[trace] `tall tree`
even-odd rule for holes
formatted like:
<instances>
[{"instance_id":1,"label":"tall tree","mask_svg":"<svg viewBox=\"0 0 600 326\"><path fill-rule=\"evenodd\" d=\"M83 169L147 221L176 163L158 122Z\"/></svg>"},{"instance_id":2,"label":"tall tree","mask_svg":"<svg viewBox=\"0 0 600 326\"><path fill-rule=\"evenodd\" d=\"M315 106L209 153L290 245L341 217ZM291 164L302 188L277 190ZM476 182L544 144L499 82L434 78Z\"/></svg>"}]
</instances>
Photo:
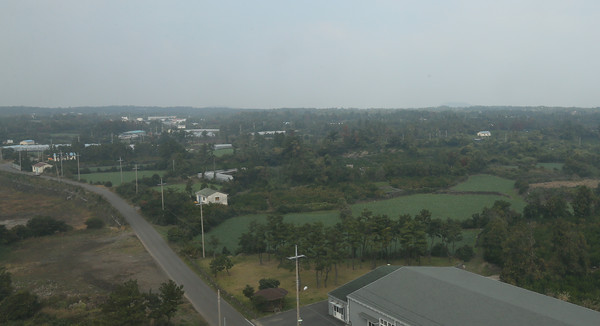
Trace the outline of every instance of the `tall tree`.
<instances>
[{"instance_id":1,"label":"tall tree","mask_svg":"<svg viewBox=\"0 0 600 326\"><path fill-rule=\"evenodd\" d=\"M167 322L171 319L178 309L178 306L183 303L183 296L184 294L183 285L177 285L174 281L170 280L168 282L162 283L159 289L159 295L161 303L160 308L161 314L167 317Z\"/></svg>"},{"instance_id":2,"label":"tall tree","mask_svg":"<svg viewBox=\"0 0 600 326\"><path fill-rule=\"evenodd\" d=\"M529 285L538 280L542 277L542 261L537 257L535 245L536 244L531 226L525 223L520 223L510 228L507 237L502 245L503 249L503 257L504 265L500 276L503 281L509 283L519 286Z\"/></svg>"},{"instance_id":3,"label":"tall tree","mask_svg":"<svg viewBox=\"0 0 600 326\"><path fill-rule=\"evenodd\" d=\"M593 202L594 200L592 191L588 187L584 186L578 186L576 190L575 196L572 201L571 204L573 211L573 215L577 218L586 218L590 217L593 210Z\"/></svg>"},{"instance_id":4,"label":"tall tree","mask_svg":"<svg viewBox=\"0 0 600 326\"><path fill-rule=\"evenodd\" d=\"M588 272L589 262L589 250L583 233L576 229L576 226L563 220L557 220L552 227L552 241L553 257L549 263L552 270L557 274L562 276L573 275L581 276Z\"/></svg>"},{"instance_id":5,"label":"tall tree","mask_svg":"<svg viewBox=\"0 0 600 326\"><path fill-rule=\"evenodd\" d=\"M489 262L502 266L503 264L503 248L502 246L508 235L507 224L505 220L495 216L485 227L481 235L481 246L484 250L484 259Z\"/></svg>"},{"instance_id":6,"label":"tall tree","mask_svg":"<svg viewBox=\"0 0 600 326\"><path fill-rule=\"evenodd\" d=\"M105 315L106 321L112 325L146 325L148 322L148 318L146 314L146 298L140 291L137 281L133 280L129 280L123 284L116 287L114 291L110 294L108 299L102 306L102 310Z\"/></svg>"}]
</instances>

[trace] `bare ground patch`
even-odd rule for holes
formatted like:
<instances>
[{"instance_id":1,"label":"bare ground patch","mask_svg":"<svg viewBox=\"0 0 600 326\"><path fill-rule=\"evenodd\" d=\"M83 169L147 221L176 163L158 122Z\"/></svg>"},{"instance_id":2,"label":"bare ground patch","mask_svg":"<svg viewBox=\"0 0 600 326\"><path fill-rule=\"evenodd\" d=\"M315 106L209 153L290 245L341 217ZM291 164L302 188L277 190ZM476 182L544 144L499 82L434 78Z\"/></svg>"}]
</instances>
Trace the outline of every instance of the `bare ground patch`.
<instances>
[{"instance_id":1,"label":"bare ground patch","mask_svg":"<svg viewBox=\"0 0 600 326\"><path fill-rule=\"evenodd\" d=\"M530 189L541 188L559 188L564 187L571 188L579 186L585 186L589 188L597 188L600 180L596 179L583 179L585 180L573 181L559 181L547 182L531 184L529 185Z\"/></svg>"},{"instance_id":2,"label":"bare ground patch","mask_svg":"<svg viewBox=\"0 0 600 326\"><path fill-rule=\"evenodd\" d=\"M63 196L42 195L36 196L8 189L0 184L0 224L23 224L29 219L38 215L49 216L61 220L74 227L72 231L51 236L25 239L0 250L0 263L12 274L13 284L17 289L26 289L38 295L42 300L72 302L82 302L89 308L97 306L114 287L130 279L136 280L143 291L158 291L160 284L169 279L154 261L133 232L127 227L108 227L98 230L86 230L84 222L87 218L97 215L75 201L67 199ZM175 318L187 325L202 325L201 318L186 301ZM58 315L66 313L71 310L57 310L56 306L49 306L44 309Z\"/></svg>"}]
</instances>

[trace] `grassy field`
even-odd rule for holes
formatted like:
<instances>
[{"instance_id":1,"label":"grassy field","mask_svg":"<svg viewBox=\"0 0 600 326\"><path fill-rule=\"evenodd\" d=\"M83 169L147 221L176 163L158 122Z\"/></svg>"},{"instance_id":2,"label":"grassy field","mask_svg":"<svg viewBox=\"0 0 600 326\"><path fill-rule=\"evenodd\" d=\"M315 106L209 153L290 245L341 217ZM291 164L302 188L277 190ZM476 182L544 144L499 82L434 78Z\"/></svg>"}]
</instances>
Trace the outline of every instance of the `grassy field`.
<instances>
[{"instance_id":1,"label":"grassy field","mask_svg":"<svg viewBox=\"0 0 600 326\"><path fill-rule=\"evenodd\" d=\"M69 144L70 143L80 135L76 133L51 133L50 136L52 143L57 144L65 143Z\"/></svg>"},{"instance_id":2,"label":"grassy field","mask_svg":"<svg viewBox=\"0 0 600 326\"><path fill-rule=\"evenodd\" d=\"M471 177L465 182L449 190L459 192L496 192L502 194L420 194L398 197L386 200L355 204L351 206L354 217L367 209L377 214L386 214L394 219L401 214L417 215L422 208L431 211L434 218L464 220L470 218L472 214L480 212L485 207L491 207L496 200L505 200L512 204L512 208L521 212L525 204L524 200L517 195L513 187L514 181L489 175L479 175ZM232 253L236 250L239 236L246 231L249 224L252 220L262 223L266 222L266 213L256 215L248 215L231 218L207 233L208 237L213 235L219 239L222 245L227 247ZM339 211L322 211L318 212L286 214L283 221L294 223L298 225L320 221L327 225L332 225L339 222Z\"/></svg>"},{"instance_id":3,"label":"grassy field","mask_svg":"<svg viewBox=\"0 0 600 326\"><path fill-rule=\"evenodd\" d=\"M206 234L209 236L214 236L218 238L222 248L224 246L234 253L238 246L238 240L240 235L248 230L248 226L252 220L262 224L266 224L268 214L255 214L253 215L246 215L232 218L227 220ZM339 221L339 213L336 211L318 211L320 212L297 213L284 215L284 222L299 225L320 221L325 225L333 225ZM201 238L198 235L198 240Z\"/></svg>"},{"instance_id":4,"label":"grassy field","mask_svg":"<svg viewBox=\"0 0 600 326\"><path fill-rule=\"evenodd\" d=\"M234 151L233 148L228 148L224 149L221 149L213 151L213 153L216 157L220 157L224 155L233 154Z\"/></svg>"},{"instance_id":5,"label":"grassy field","mask_svg":"<svg viewBox=\"0 0 600 326\"><path fill-rule=\"evenodd\" d=\"M277 267L279 262L274 259L268 261L265 254L263 265L260 265L256 255L239 255L232 258L234 265L229 274L221 271L216 278L219 285L243 303L250 305L250 301L242 293L245 286L249 285L258 291L258 283L260 279L268 277L280 280L280 287L290 291L285 300L284 310L293 309L295 305L295 271ZM342 285L359 277L371 271L371 262L363 262L357 261L353 270L350 260L338 265L338 278L336 283L334 271L330 271L327 288L321 283L317 289L315 273L313 270L301 270L300 275L302 287L307 286L308 288L300 293L300 305L307 305L327 299L327 293ZM427 258L421 259L421 264L429 266L455 266L459 261L433 257L431 261ZM210 258L198 261L205 271L209 271ZM405 260L391 260L390 265L403 265ZM388 263L384 261L377 261L375 265L380 266Z\"/></svg>"},{"instance_id":6,"label":"grassy field","mask_svg":"<svg viewBox=\"0 0 600 326\"><path fill-rule=\"evenodd\" d=\"M121 176L120 172L103 172L101 173L81 174L81 179L85 179L86 181L94 183L99 182L103 183L108 181L112 182L113 185L117 186L121 184ZM138 172L138 180L144 177L152 177L153 174L164 175L165 171L153 170L142 170ZM135 171L123 171L123 182L125 183L130 182L135 180ZM77 176L73 176L76 178Z\"/></svg>"}]
</instances>

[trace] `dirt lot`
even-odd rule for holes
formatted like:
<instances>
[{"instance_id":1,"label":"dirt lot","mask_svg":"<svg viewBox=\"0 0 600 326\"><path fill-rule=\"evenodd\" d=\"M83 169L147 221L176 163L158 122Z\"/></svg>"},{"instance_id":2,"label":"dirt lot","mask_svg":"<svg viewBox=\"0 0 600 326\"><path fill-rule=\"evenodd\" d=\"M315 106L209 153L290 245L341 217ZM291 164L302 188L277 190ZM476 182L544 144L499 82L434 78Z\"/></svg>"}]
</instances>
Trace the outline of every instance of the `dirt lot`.
<instances>
[{"instance_id":1,"label":"dirt lot","mask_svg":"<svg viewBox=\"0 0 600 326\"><path fill-rule=\"evenodd\" d=\"M586 179L578 181L559 181L531 184L528 186L532 189L537 188L556 188L565 187L570 188L580 186L585 186L589 188L594 189L598 187L600 180L594 179Z\"/></svg>"},{"instance_id":2,"label":"dirt lot","mask_svg":"<svg viewBox=\"0 0 600 326\"><path fill-rule=\"evenodd\" d=\"M94 306L117 285L134 278L142 290L157 291L161 283L167 281L167 277L146 251L133 232L127 227L106 227L100 230L86 230L84 222L87 218L97 215L75 200L67 200L65 196L45 194L35 195L16 191L0 184L0 223L11 227L18 224L25 224L28 219L37 215L50 216L64 221L75 228L71 231L53 236L26 239L6 248L0 247L0 263L12 274L14 287L29 290L37 294L40 298L52 301L61 300L68 304L82 299L87 305ZM177 320L184 324L200 324L200 318L188 303L181 307Z\"/></svg>"}]
</instances>

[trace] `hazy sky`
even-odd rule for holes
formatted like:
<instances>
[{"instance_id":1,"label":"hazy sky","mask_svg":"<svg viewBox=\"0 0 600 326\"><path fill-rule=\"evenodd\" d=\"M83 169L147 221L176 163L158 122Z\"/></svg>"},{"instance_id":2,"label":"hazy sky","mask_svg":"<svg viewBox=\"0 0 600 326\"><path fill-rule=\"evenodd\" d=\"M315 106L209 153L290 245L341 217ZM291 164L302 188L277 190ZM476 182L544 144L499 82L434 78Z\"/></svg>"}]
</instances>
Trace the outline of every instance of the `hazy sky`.
<instances>
[{"instance_id":1,"label":"hazy sky","mask_svg":"<svg viewBox=\"0 0 600 326\"><path fill-rule=\"evenodd\" d=\"M324 0L155 1L149 0L1 0L0 5L0 105L23 105L56 107L114 105L187 106L221 106L253 108L305 107L406 108L427 107L456 102L478 105L575 106L600 107L600 0L556 0L491 0L340 1Z\"/></svg>"}]
</instances>

